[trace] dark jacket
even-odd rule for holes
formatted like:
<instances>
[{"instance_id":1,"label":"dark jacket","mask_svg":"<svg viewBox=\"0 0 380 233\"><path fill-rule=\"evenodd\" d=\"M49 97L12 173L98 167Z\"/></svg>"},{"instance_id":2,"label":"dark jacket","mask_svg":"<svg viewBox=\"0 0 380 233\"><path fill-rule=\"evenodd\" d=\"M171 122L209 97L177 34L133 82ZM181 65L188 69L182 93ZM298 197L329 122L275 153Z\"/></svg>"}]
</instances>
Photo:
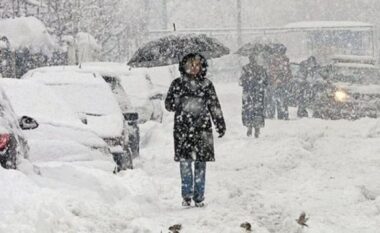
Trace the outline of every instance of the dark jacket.
<instances>
[{"instance_id":1,"label":"dark jacket","mask_svg":"<svg viewBox=\"0 0 380 233\"><path fill-rule=\"evenodd\" d=\"M189 160L202 161L215 161L213 139L211 119L212 120L219 134L224 134L226 128L220 104L214 87L211 81L202 76L193 79L184 75L176 79L172 82L166 97L165 106L167 110L175 112L174 129L175 161Z\"/></svg>"},{"instance_id":2,"label":"dark jacket","mask_svg":"<svg viewBox=\"0 0 380 233\"><path fill-rule=\"evenodd\" d=\"M244 66L239 82L243 89L242 98L242 117L243 125L247 127L251 127L260 128L265 125L264 114L264 109L265 107L264 102L265 94L265 90L268 84L268 76L266 71L263 67L256 64L251 63Z\"/></svg>"},{"instance_id":3,"label":"dark jacket","mask_svg":"<svg viewBox=\"0 0 380 233\"><path fill-rule=\"evenodd\" d=\"M271 86L277 89L278 88L284 88L289 81L292 77L292 75L290 67L290 63L289 58L285 55L276 55L278 56L273 56L270 62L268 76L269 74L270 84Z\"/></svg>"}]
</instances>

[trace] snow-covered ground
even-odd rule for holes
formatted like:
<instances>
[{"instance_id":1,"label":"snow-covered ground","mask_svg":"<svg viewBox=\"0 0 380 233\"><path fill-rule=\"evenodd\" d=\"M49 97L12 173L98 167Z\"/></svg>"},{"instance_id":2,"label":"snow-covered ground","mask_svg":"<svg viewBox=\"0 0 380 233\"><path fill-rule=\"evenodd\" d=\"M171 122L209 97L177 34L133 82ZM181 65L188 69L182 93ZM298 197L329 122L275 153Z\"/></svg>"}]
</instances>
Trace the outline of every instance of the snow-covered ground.
<instances>
[{"instance_id":1,"label":"snow-covered ground","mask_svg":"<svg viewBox=\"0 0 380 233\"><path fill-rule=\"evenodd\" d=\"M111 158L95 157L90 161L67 162L34 162L40 168L41 176L22 168L23 172L0 169L0 232L47 232L100 232L151 233L168 232L168 227L175 224L182 224L184 233L226 233L241 232L240 223L247 221L252 224L252 232L259 233L277 232L292 233L373 233L380 232L380 119L363 119L356 121L327 121L315 119L293 119L289 121L268 120L259 139L247 138L240 119L241 100L240 88L234 83L215 83L227 123L227 133L223 139L215 139L216 163L208 163L206 183L206 208L185 208L181 206L179 165L173 161L172 114L166 113L163 124L148 122L141 127L141 158L135 160L136 169L123 172L117 175L112 174L113 164ZM303 210L309 218L308 228L301 228L295 221Z\"/></svg>"}]
</instances>

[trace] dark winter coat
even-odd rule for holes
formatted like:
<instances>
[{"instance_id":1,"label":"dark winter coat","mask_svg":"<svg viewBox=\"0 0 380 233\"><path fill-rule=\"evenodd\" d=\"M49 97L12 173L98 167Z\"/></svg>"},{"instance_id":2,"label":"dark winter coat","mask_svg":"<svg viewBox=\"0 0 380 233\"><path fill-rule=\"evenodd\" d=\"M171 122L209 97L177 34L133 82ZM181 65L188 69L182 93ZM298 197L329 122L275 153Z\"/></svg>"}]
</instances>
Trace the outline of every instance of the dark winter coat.
<instances>
[{"instance_id":1,"label":"dark winter coat","mask_svg":"<svg viewBox=\"0 0 380 233\"><path fill-rule=\"evenodd\" d=\"M166 110L175 112L174 131L175 154L174 161L188 160L203 161L215 161L213 139L211 119L212 120L219 134L224 134L226 128L220 104L214 87L211 81L202 76L196 78L192 78L182 75L182 77L175 79L171 84L165 102Z\"/></svg>"},{"instance_id":2,"label":"dark winter coat","mask_svg":"<svg viewBox=\"0 0 380 233\"><path fill-rule=\"evenodd\" d=\"M265 94L265 90L268 84L268 76L266 71L263 67L256 64L250 63L243 67L242 75L241 75L239 83L243 87L242 100L242 117L243 125L247 127L251 127L258 128L264 127L265 123L264 114L265 107L264 102Z\"/></svg>"},{"instance_id":3,"label":"dark winter coat","mask_svg":"<svg viewBox=\"0 0 380 233\"><path fill-rule=\"evenodd\" d=\"M314 93L313 88L313 83L315 83L315 81L319 79L320 75L319 74L320 66L314 60L310 58L306 60L301 62L299 67L299 71L296 76L298 87L298 101L299 105L305 107L309 105L312 101Z\"/></svg>"},{"instance_id":4,"label":"dark winter coat","mask_svg":"<svg viewBox=\"0 0 380 233\"><path fill-rule=\"evenodd\" d=\"M290 63L289 58L285 55L276 55L278 56L273 56L270 61L270 63L268 73L270 81L270 85L276 89L279 88L285 88L286 85L292 77L292 75L290 67Z\"/></svg>"}]
</instances>

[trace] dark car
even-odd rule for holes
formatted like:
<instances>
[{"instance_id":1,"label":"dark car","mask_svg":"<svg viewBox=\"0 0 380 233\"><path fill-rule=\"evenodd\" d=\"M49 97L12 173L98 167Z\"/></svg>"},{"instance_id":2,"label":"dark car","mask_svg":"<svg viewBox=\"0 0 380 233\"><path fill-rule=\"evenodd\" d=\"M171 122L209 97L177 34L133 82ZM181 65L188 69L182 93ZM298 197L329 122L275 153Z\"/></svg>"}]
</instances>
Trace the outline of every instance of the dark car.
<instances>
[{"instance_id":1,"label":"dark car","mask_svg":"<svg viewBox=\"0 0 380 233\"><path fill-rule=\"evenodd\" d=\"M294 100L307 98L308 108L312 113L313 117L325 119L357 119L363 117L380 117L380 71L375 65L371 64L357 63L352 62L348 63L341 62L330 65L320 67L318 74L312 79L306 81L306 90L304 93L308 93L307 97L301 96L299 90L305 87L300 87L300 83L305 84L305 82L301 82L296 78L293 83L289 85L291 90L290 92L292 96L296 96ZM297 69L295 64L293 64L293 70Z\"/></svg>"},{"instance_id":2,"label":"dark car","mask_svg":"<svg viewBox=\"0 0 380 233\"><path fill-rule=\"evenodd\" d=\"M330 66L331 71L328 77L328 85L324 88L326 92L316 99L313 108L315 118L316 117L335 119L357 119L363 117L380 117L380 70L373 65L365 64L341 63Z\"/></svg>"},{"instance_id":3,"label":"dark car","mask_svg":"<svg viewBox=\"0 0 380 233\"><path fill-rule=\"evenodd\" d=\"M16 169L19 162L21 158L28 158L29 152L29 147L26 139L23 134L22 129L27 130L36 128L39 125L32 118L26 117L22 117L18 120L8 99L4 93L4 92L0 87L0 163L3 168L10 169Z\"/></svg>"}]
</instances>

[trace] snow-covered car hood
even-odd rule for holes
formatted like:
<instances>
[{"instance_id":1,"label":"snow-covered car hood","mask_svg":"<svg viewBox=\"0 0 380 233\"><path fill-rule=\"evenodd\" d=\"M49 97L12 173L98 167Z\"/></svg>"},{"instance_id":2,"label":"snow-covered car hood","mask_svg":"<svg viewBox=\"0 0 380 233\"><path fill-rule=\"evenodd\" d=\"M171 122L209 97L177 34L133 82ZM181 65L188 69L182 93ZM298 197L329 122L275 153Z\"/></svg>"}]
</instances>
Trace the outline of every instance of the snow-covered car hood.
<instances>
[{"instance_id":1,"label":"snow-covered car hood","mask_svg":"<svg viewBox=\"0 0 380 233\"><path fill-rule=\"evenodd\" d=\"M97 134L92 131L88 129L56 123L54 122L50 122L36 121L39 123L39 127L33 130L24 131L24 133L28 139L46 141L50 140L75 141L85 146L92 148L100 148L107 147L107 145Z\"/></svg>"},{"instance_id":2,"label":"snow-covered car hood","mask_svg":"<svg viewBox=\"0 0 380 233\"><path fill-rule=\"evenodd\" d=\"M90 130L71 126L60 125L56 123L43 122L39 122L39 127L33 130L24 131L30 145L30 161L74 161L93 160L95 156L108 154L108 145L96 134Z\"/></svg>"}]
</instances>

